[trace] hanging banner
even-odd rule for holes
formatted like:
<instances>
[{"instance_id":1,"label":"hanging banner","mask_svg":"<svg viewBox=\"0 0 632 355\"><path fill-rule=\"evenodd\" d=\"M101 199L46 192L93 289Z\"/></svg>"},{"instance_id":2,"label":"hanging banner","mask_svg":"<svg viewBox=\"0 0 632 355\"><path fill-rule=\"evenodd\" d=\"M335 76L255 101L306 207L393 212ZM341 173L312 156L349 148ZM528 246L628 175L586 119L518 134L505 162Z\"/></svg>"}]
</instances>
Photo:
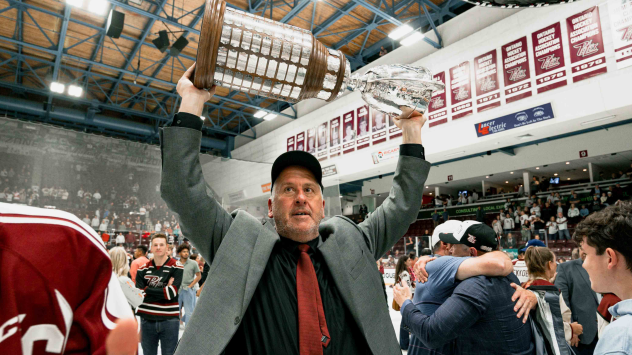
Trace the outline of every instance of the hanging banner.
<instances>
[{"instance_id":1,"label":"hanging banner","mask_svg":"<svg viewBox=\"0 0 632 355\"><path fill-rule=\"evenodd\" d=\"M507 115L491 120L475 124L476 133L478 137L482 137L501 132L540 122L554 118L552 108L550 103L549 103Z\"/></svg>"},{"instance_id":2,"label":"hanging banner","mask_svg":"<svg viewBox=\"0 0 632 355\"><path fill-rule=\"evenodd\" d=\"M315 154L316 152L316 127L308 129L307 134L307 152L311 154Z\"/></svg>"},{"instance_id":3,"label":"hanging banner","mask_svg":"<svg viewBox=\"0 0 632 355\"><path fill-rule=\"evenodd\" d=\"M496 49L475 58L474 61L475 81L477 100L476 98L477 108L477 112L480 112L500 106L500 88L497 71L497 54Z\"/></svg>"},{"instance_id":4,"label":"hanging banner","mask_svg":"<svg viewBox=\"0 0 632 355\"><path fill-rule=\"evenodd\" d=\"M525 36L509 43L501 47L503 71L504 82L505 88L504 88L506 103L510 103L525 98L532 96L532 87L530 78L529 59L527 44L527 37Z\"/></svg>"},{"instance_id":5,"label":"hanging banner","mask_svg":"<svg viewBox=\"0 0 632 355\"><path fill-rule=\"evenodd\" d=\"M446 93L445 86L443 90L438 90L433 92L430 103L428 108L428 112L429 127L433 127L447 122L448 115L447 114L447 110ZM439 81L445 85L446 83L446 71L441 72L433 76L433 80Z\"/></svg>"},{"instance_id":6,"label":"hanging banner","mask_svg":"<svg viewBox=\"0 0 632 355\"><path fill-rule=\"evenodd\" d=\"M608 3L609 14L615 54L615 59L617 64L617 68L621 69L632 65L632 2L619 0L610 0Z\"/></svg>"},{"instance_id":7,"label":"hanging banner","mask_svg":"<svg viewBox=\"0 0 632 355\"><path fill-rule=\"evenodd\" d=\"M388 128L389 134L389 139L393 139L402 136L402 130L394 124L393 116L388 115L389 123L389 130Z\"/></svg>"},{"instance_id":8,"label":"hanging banner","mask_svg":"<svg viewBox=\"0 0 632 355\"><path fill-rule=\"evenodd\" d=\"M370 109L372 120L372 144L374 145L382 143L386 141L386 115L379 111L374 109Z\"/></svg>"},{"instance_id":9,"label":"hanging banner","mask_svg":"<svg viewBox=\"0 0 632 355\"><path fill-rule=\"evenodd\" d=\"M287 138L287 151L294 151L295 149L295 138L294 136Z\"/></svg>"},{"instance_id":10,"label":"hanging banner","mask_svg":"<svg viewBox=\"0 0 632 355\"><path fill-rule=\"evenodd\" d=\"M574 83L597 75L603 74L607 72L606 61L600 21L599 8L595 6L570 17L566 20L569 44L570 44L571 72Z\"/></svg>"},{"instance_id":11,"label":"hanging banner","mask_svg":"<svg viewBox=\"0 0 632 355\"><path fill-rule=\"evenodd\" d=\"M455 120L464 117L473 113L472 104L470 65L469 61L466 61L450 69L451 108L452 120Z\"/></svg>"},{"instance_id":12,"label":"hanging banner","mask_svg":"<svg viewBox=\"0 0 632 355\"><path fill-rule=\"evenodd\" d=\"M304 141L305 139L305 134L306 133L302 132L296 135L296 150L301 151L305 151Z\"/></svg>"},{"instance_id":13,"label":"hanging banner","mask_svg":"<svg viewBox=\"0 0 632 355\"><path fill-rule=\"evenodd\" d=\"M368 147L370 144L369 118L369 107L366 105L357 109L357 136L356 145L358 150Z\"/></svg>"},{"instance_id":14,"label":"hanging banner","mask_svg":"<svg viewBox=\"0 0 632 355\"><path fill-rule=\"evenodd\" d=\"M535 64L537 94L567 85L566 71L565 64L560 23L559 22L532 33L532 41Z\"/></svg>"},{"instance_id":15,"label":"hanging banner","mask_svg":"<svg viewBox=\"0 0 632 355\"><path fill-rule=\"evenodd\" d=\"M318 152L317 156L319 160L323 160L327 158L327 122L325 122L318 126L317 131L317 148Z\"/></svg>"},{"instance_id":16,"label":"hanging banner","mask_svg":"<svg viewBox=\"0 0 632 355\"><path fill-rule=\"evenodd\" d=\"M330 157L334 157L339 156L341 151L340 142L340 117L336 117L330 121L330 150L329 148Z\"/></svg>"},{"instance_id":17,"label":"hanging banner","mask_svg":"<svg viewBox=\"0 0 632 355\"><path fill-rule=\"evenodd\" d=\"M343 115L343 154L347 154L355 151L355 112L351 111Z\"/></svg>"}]
</instances>

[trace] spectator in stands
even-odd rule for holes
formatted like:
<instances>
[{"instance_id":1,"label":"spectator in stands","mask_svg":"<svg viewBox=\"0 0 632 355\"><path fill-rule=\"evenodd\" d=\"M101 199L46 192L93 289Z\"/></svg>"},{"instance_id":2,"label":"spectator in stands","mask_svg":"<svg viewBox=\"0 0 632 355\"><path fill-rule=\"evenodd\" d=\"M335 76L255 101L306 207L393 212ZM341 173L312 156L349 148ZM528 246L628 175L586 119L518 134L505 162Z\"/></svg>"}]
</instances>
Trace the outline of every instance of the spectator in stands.
<instances>
[{"instance_id":1,"label":"spectator in stands","mask_svg":"<svg viewBox=\"0 0 632 355\"><path fill-rule=\"evenodd\" d=\"M405 252L409 253L410 251L414 252L414 243L411 236L407 236L405 240Z\"/></svg>"},{"instance_id":2,"label":"spectator in stands","mask_svg":"<svg viewBox=\"0 0 632 355\"><path fill-rule=\"evenodd\" d=\"M547 202L551 204L554 204L556 202L555 199L555 193L553 192L551 192L550 195L547 196Z\"/></svg>"},{"instance_id":3,"label":"spectator in stands","mask_svg":"<svg viewBox=\"0 0 632 355\"><path fill-rule=\"evenodd\" d=\"M525 194L526 199L527 198L525 201L525 207L530 209L533 205L533 204L536 199L536 195L530 196L527 194Z\"/></svg>"},{"instance_id":4,"label":"spectator in stands","mask_svg":"<svg viewBox=\"0 0 632 355\"><path fill-rule=\"evenodd\" d=\"M388 52L382 45L380 48L379 56L381 57L384 56L389 53Z\"/></svg>"},{"instance_id":5,"label":"spectator in stands","mask_svg":"<svg viewBox=\"0 0 632 355\"><path fill-rule=\"evenodd\" d=\"M529 280L521 285L525 288L532 286L554 286L553 282L555 278L557 267L555 254L548 247L539 247L529 246L525 253L525 262L528 270ZM557 317L562 316L565 339L567 343L573 346L577 346L579 342L579 336L583 331L583 327L576 322L572 322L572 312L565 302L562 293L557 301L559 302L554 309L560 309L560 313Z\"/></svg>"},{"instance_id":6,"label":"spectator in stands","mask_svg":"<svg viewBox=\"0 0 632 355\"><path fill-rule=\"evenodd\" d=\"M459 194L459 196L457 202L457 206L459 205L463 205L467 203L467 199L465 198L464 194Z\"/></svg>"},{"instance_id":7,"label":"spectator in stands","mask_svg":"<svg viewBox=\"0 0 632 355\"><path fill-rule=\"evenodd\" d=\"M514 220L513 219L508 212L505 216L505 218L503 221L503 229L506 234L508 233L515 228Z\"/></svg>"},{"instance_id":8,"label":"spectator in stands","mask_svg":"<svg viewBox=\"0 0 632 355\"><path fill-rule=\"evenodd\" d=\"M181 286L178 295L180 310L180 315L184 307L184 314L180 320L180 329L183 330L193 314L196 304L196 299L194 287L201 278L201 274L199 266L196 261L190 259L190 246L182 244L178 247L177 252L180 257L180 263L184 267Z\"/></svg>"},{"instance_id":9,"label":"spectator in stands","mask_svg":"<svg viewBox=\"0 0 632 355\"><path fill-rule=\"evenodd\" d=\"M474 203L478 201L479 197L478 193L477 193L476 189L473 189L472 192L472 198Z\"/></svg>"},{"instance_id":10,"label":"spectator in stands","mask_svg":"<svg viewBox=\"0 0 632 355\"><path fill-rule=\"evenodd\" d=\"M594 195L601 196L601 192L602 193L600 186L597 183L593 189L591 189L590 195Z\"/></svg>"},{"instance_id":11,"label":"spectator in stands","mask_svg":"<svg viewBox=\"0 0 632 355\"><path fill-rule=\"evenodd\" d=\"M590 212L586 207L585 205L582 205L580 211L580 216L583 218L587 217L590 213Z\"/></svg>"},{"instance_id":12,"label":"spectator in stands","mask_svg":"<svg viewBox=\"0 0 632 355\"><path fill-rule=\"evenodd\" d=\"M568 240L572 239L568 229L568 222L567 218L565 218L562 212L560 212L557 217L555 221L557 224L559 232L558 239L560 240L564 240L564 239Z\"/></svg>"},{"instance_id":13,"label":"spectator in stands","mask_svg":"<svg viewBox=\"0 0 632 355\"><path fill-rule=\"evenodd\" d=\"M503 230L502 225L499 219L494 219L492 223L492 227L495 233L498 238L502 236L502 234Z\"/></svg>"},{"instance_id":14,"label":"spectator in stands","mask_svg":"<svg viewBox=\"0 0 632 355\"><path fill-rule=\"evenodd\" d=\"M127 258L127 255L124 248L120 247L114 247L109 252L110 258L112 262L112 268L114 273L117 277L122 290L130 306L134 309L144 302L144 291L135 287L135 283L127 276L130 269Z\"/></svg>"},{"instance_id":15,"label":"spectator in stands","mask_svg":"<svg viewBox=\"0 0 632 355\"><path fill-rule=\"evenodd\" d=\"M562 204L562 201L557 201L556 204L557 204L556 213L557 214L561 213L564 214L564 208Z\"/></svg>"},{"instance_id":16,"label":"spectator in stands","mask_svg":"<svg viewBox=\"0 0 632 355\"><path fill-rule=\"evenodd\" d=\"M571 196L569 196L568 203L578 205L581 201L578 196L576 192L575 191L571 191Z\"/></svg>"},{"instance_id":17,"label":"spectator in stands","mask_svg":"<svg viewBox=\"0 0 632 355\"><path fill-rule=\"evenodd\" d=\"M613 293L622 300L609 308L609 312L616 320L605 329L596 346L595 354L629 354L632 350L632 299L632 204L627 202L611 206L589 217L578 225L574 239L587 252L583 267L589 275L593 290L600 293Z\"/></svg>"},{"instance_id":18,"label":"spectator in stands","mask_svg":"<svg viewBox=\"0 0 632 355\"><path fill-rule=\"evenodd\" d=\"M531 223L527 218L521 225L521 231L522 241L529 241L531 238Z\"/></svg>"},{"instance_id":19,"label":"spectator in stands","mask_svg":"<svg viewBox=\"0 0 632 355\"><path fill-rule=\"evenodd\" d=\"M571 260L575 260L580 258L580 249L578 248L573 248L571 254Z\"/></svg>"},{"instance_id":20,"label":"spectator in stands","mask_svg":"<svg viewBox=\"0 0 632 355\"><path fill-rule=\"evenodd\" d=\"M548 229L549 236L549 240L558 240L558 226L556 222L556 218L553 216L551 216L549 221L545 224Z\"/></svg>"},{"instance_id":21,"label":"spectator in stands","mask_svg":"<svg viewBox=\"0 0 632 355\"><path fill-rule=\"evenodd\" d=\"M508 233L506 238L504 239L504 243L503 248L508 249L515 249L517 244L516 245L516 240L513 238L512 233Z\"/></svg>"},{"instance_id":22,"label":"spectator in stands","mask_svg":"<svg viewBox=\"0 0 632 355\"><path fill-rule=\"evenodd\" d=\"M590 212L596 212L601 210L602 208L601 200L600 200L599 196L595 194L593 197L593 201L591 201L591 207L592 211Z\"/></svg>"},{"instance_id":23,"label":"spectator in stands","mask_svg":"<svg viewBox=\"0 0 632 355\"><path fill-rule=\"evenodd\" d=\"M98 190L93 194L92 198L93 196L94 201L98 206L102 197Z\"/></svg>"},{"instance_id":24,"label":"spectator in stands","mask_svg":"<svg viewBox=\"0 0 632 355\"><path fill-rule=\"evenodd\" d=\"M512 199L508 198L504 205L504 210L508 210L510 208L511 204L511 200Z\"/></svg>"},{"instance_id":25,"label":"spectator in stands","mask_svg":"<svg viewBox=\"0 0 632 355\"><path fill-rule=\"evenodd\" d=\"M447 209L444 208L442 215L443 221L445 222L449 220L449 214L447 210Z\"/></svg>"},{"instance_id":26,"label":"spectator in stands","mask_svg":"<svg viewBox=\"0 0 632 355\"><path fill-rule=\"evenodd\" d=\"M91 225L91 221L88 214L85 214L85 217L81 220L89 226Z\"/></svg>"},{"instance_id":27,"label":"spectator in stands","mask_svg":"<svg viewBox=\"0 0 632 355\"><path fill-rule=\"evenodd\" d=\"M119 247L123 247L125 243L125 238L122 233L119 232L116 237L116 245Z\"/></svg>"},{"instance_id":28,"label":"spectator in stands","mask_svg":"<svg viewBox=\"0 0 632 355\"><path fill-rule=\"evenodd\" d=\"M411 290L414 290L411 277L409 270L411 267L410 262L408 256L403 256L398 260L395 272L395 284L404 284L408 286ZM409 339L410 333L403 326L403 321L400 325L400 346L402 350L408 350L409 344Z\"/></svg>"},{"instance_id":29,"label":"spectator in stands","mask_svg":"<svg viewBox=\"0 0 632 355\"><path fill-rule=\"evenodd\" d=\"M540 217L536 216L531 222L534 234L536 237L536 239L544 240L546 235L545 227L546 229L546 224Z\"/></svg>"},{"instance_id":30,"label":"spectator in stands","mask_svg":"<svg viewBox=\"0 0 632 355\"><path fill-rule=\"evenodd\" d=\"M580 212L579 210L574 203L571 203L570 207L567 213L568 218L569 222L573 223L577 223L580 217Z\"/></svg>"},{"instance_id":31,"label":"spectator in stands","mask_svg":"<svg viewBox=\"0 0 632 355\"><path fill-rule=\"evenodd\" d=\"M467 198L467 204L472 204L474 201L472 196L470 195L468 195Z\"/></svg>"},{"instance_id":32,"label":"spectator in stands","mask_svg":"<svg viewBox=\"0 0 632 355\"><path fill-rule=\"evenodd\" d=\"M606 194L606 192L602 192L599 200L600 200L602 206L608 206L607 202L608 198Z\"/></svg>"},{"instance_id":33,"label":"spectator in stands","mask_svg":"<svg viewBox=\"0 0 632 355\"><path fill-rule=\"evenodd\" d=\"M443 201L439 195L438 194L435 198L435 206L438 207L442 207L443 205Z\"/></svg>"},{"instance_id":34,"label":"spectator in stands","mask_svg":"<svg viewBox=\"0 0 632 355\"><path fill-rule=\"evenodd\" d=\"M453 199L452 195L448 195L448 197L446 201L444 201L444 206L450 207L454 204L452 203Z\"/></svg>"},{"instance_id":35,"label":"spectator in stands","mask_svg":"<svg viewBox=\"0 0 632 355\"><path fill-rule=\"evenodd\" d=\"M550 218L555 216L556 214L556 209L548 202L546 202L544 208L542 208L541 212L541 216L543 220L550 220Z\"/></svg>"},{"instance_id":36,"label":"spectator in stands","mask_svg":"<svg viewBox=\"0 0 632 355\"><path fill-rule=\"evenodd\" d=\"M98 217L95 215L92 220L91 223L91 227L96 230L99 230L99 226L100 222Z\"/></svg>"},{"instance_id":37,"label":"spectator in stands","mask_svg":"<svg viewBox=\"0 0 632 355\"><path fill-rule=\"evenodd\" d=\"M614 205L617 201L617 199L613 196L613 192L612 191L608 191L607 194L607 198L605 203L603 204L607 206ZM612 186L610 186L610 189L612 189Z\"/></svg>"},{"instance_id":38,"label":"spectator in stands","mask_svg":"<svg viewBox=\"0 0 632 355\"><path fill-rule=\"evenodd\" d=\"M481 223L485 223L485 211L481 208L483 207L479 205L477 208L476 215L476 221L480 222Z\"/></svg>"},{"instance_id":39,"label":"spectator in stands","mask_svg":"<svg viewBox=\"0 0 632 355\"><path fill-rule=\"evenodd\" d=\"M533 207L531 207L530 211L532 215L539 216L537 217L541 216L541 210L540 206L536 203Z\"/></svg>"}]
</instances>

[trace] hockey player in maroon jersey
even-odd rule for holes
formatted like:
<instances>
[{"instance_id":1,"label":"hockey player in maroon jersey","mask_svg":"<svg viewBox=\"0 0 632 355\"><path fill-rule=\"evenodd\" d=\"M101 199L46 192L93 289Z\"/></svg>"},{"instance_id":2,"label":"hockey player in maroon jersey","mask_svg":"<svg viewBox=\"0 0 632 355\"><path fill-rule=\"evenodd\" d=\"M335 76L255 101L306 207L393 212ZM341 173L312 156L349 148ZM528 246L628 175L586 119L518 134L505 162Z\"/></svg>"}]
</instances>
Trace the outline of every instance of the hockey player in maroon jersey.
<instances>
[{"instance_id":1,"label":"hockey player in maroon jersey","mask_svg":"<svg viewBox=\"0 0 632 355\"><path fill-rule=\"evenodd\" d=\"M0 354L104 354L113 355L134 354L137 347L136 323L118 282L114 275L107 250L99 237L90 227L73 215L67 212L0 203ZM106 338L110 346L106 349Z\"/></svg>"},{"instance_id":2,"label":"hockey player in maroon jersey","mask_svg":"<svg viewBox=\"0 0 632 355\"><path fill-rule=\"evenodd\" d=\"M179 334L179 313L178 292L183 278L183 266L168 254L168 240L164 234L157 234L152 237L150 245L154 257L138 269L136 277L136 287L145 291L145 297L143 302L137 309L137 313L141 318L141 344L144 355L157 355L157 347L160 340L162 355L172 355L175 351Z\"/></svg>"}]
</instances>

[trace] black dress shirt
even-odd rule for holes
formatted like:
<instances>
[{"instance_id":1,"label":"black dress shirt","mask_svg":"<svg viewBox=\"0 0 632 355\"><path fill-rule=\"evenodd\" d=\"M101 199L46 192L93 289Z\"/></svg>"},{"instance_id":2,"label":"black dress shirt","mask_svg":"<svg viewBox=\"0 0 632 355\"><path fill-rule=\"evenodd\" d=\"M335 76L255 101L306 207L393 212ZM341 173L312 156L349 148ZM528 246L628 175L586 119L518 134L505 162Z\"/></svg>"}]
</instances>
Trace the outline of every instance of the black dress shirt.
<instances>
[{"instance_id":1,"label":"black dress shirt","mask_svg":"<svg viewBox=\"0 0 632 355\"><path fill-rule=\"evenodd\" d=\"M265 270L240 325L225 350L225 354L299 354L298 329L298 306L296 284L296 271L300 252L297 247L300 243L281 237L281 241L274 246ZM341 295L321 254L316 248L320 240L319 237L307 243L310 247L309 254L315 270L321 295L325 317L331 340L327 348L323 348L323 354L371 354L370 350L364 336L352 316Z\"/></svg>"}]
</instances>

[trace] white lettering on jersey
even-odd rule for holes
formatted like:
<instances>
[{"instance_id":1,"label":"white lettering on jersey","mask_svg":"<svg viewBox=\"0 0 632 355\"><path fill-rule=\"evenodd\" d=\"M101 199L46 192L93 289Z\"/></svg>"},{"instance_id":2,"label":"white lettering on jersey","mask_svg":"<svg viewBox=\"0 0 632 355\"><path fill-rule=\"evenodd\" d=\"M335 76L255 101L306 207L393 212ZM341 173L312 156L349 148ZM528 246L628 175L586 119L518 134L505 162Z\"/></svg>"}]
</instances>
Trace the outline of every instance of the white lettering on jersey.
<instances>
[{"instance_id":1,"label":"white lettering on jersey","mask_svg":"<svg viewBox=\"0 0 632 355\"><path fill-rule=\"evenodd\" d=\"M113 329L117 326L108 316L108 314L117 319L134 318L134 316L121 287L117 277L113 272L105 293L105 302L101 314L104 325L109 329Z\"/></svg>"}]
</instances>

